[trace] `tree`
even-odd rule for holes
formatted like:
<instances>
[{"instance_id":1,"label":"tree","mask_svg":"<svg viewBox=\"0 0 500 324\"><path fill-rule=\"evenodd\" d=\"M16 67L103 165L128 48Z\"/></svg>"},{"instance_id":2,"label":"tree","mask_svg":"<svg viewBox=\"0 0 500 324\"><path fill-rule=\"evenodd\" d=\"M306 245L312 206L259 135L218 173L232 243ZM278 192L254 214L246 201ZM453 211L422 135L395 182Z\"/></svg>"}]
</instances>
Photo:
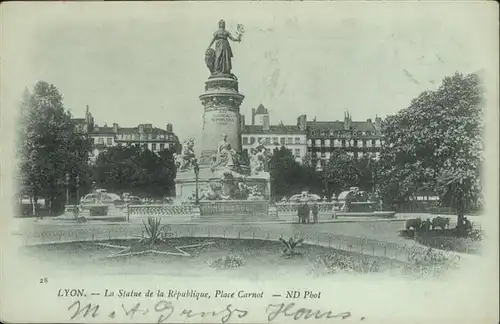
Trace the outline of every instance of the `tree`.
<instances>
[{"instance_id":1,"label":"tree","mask_svg":"<svg viewBox=\"0 0 500 324\"><path fill-rule=\"evenodd\" d=\"M64 195L66 183L66 174L78 175L84 180L90 149L90 142L83 135L76 132L75 127L71 120L71 116L64 108L61 95L55 86L44 81L38 81L31 94L25 90L21 107L21 123L24 127L23 134L20 138L22 143L20 153L21 158L20 169L24 188L29 193L36 209L39 198L45 198L51 215L60 212L64 206Z\"/></svg>"},{"instance_id":2,"label":"tree","mask_svg":"<svg viewBox=\"0 0 500 324\"><path fill-rule=\"evenodd\" d=\"M323 182L328 184L328 195L334 193L336 195L352 186L356 186L365 191L373 191L374 187L374 171L376 167L376 162L371 156L365 156L358 158L351 156L341 149L338 149L333 151L322 173L322 178Z\"/></svg>"},{"instance_id":3,"label":"tree","mask_svg":"<svg viewBox=\"0 0 500 324\"><path fill-rule=\"evenodd\" d=\"M315 192L321 189L321 182L317 173L312 167L306 164L302 164L298 163L290 150L283 146L280 148L275 148L270 160L269 167L271 179L271 193L273 197L278 198L299 193L305 190Z\"/></svg>"},{"instance_id":4,"label":"tree","mask_svg":"<svg viewBox=\"0 0 500 324\"><path fill-rule=\"evenodd\" d=\"M483 122L482 118L483 98L483 90L480 85L479 76L475 74L463 75L457 72L454 76L445 78L437 91L426 91L413 100L408 108L402 110L397 114L386 119L383 124L383 145L381 155L381 168L378 178L385 180L384 193L399 199L407 199L423 189L431 189L440 196L441 202L456 209L459 229L463 227L464 214L481 199L481 187L480 171L483 159L483 142L482 138Z\"/></svg>"},{"instance_id":5,"label":"tree","mask_svg":"<svg viewBox=\"0 0 500 324\"><path fill-rule=\"evenodd\" d=\"M356 185L362 190L369 192L373 192L375 188L375 171L378 164L376 160L371 156L367 155L363 155L363 156L359 158L354 160L354 169L356 181Z\"/></svg>"},{"instance_id":6,"label":"tree","mask_svg":"<svg viewBox=\"0 0 500 324\"><path fill-rule=\"evenodd\" d=\"M174 192L175 186L176 167L173 152L167 149L161 151L157 154L147 149L134 146L118 146L116 147L110 147L100 153L96 160L93 171L95 181L98 186L114 192L130 191L142 195L148 195L161 198Z\"/></svg>"}]
</instances>

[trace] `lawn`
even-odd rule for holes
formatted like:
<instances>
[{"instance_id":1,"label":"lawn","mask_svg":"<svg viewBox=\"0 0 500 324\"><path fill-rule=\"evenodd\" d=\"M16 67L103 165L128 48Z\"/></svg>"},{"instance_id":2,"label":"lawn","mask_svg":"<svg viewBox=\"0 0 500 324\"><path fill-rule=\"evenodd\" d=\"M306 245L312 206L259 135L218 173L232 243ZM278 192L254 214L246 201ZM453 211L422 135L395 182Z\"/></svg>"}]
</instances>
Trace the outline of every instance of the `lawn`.
<instances>
[{"instance_id":1,"label":"lawn","mask_svg":"<svg viewBox=\"0 0 500 324\"><path fill-rule=\"evenodd\" d=\"M159 253L150 253L131 255L111 256L125 250L118 247L133 247L128 252L137 252L149 249L139 246L136 240L111 240L96 242L81 242L50 244L24 247L25 254L66 269L76 268L99 273L120 275L129 274L153 274L184 277L222 277L246 278L255 280L261 277L268 279L278 279L291 274L305 276L316 276L323 275L333 263L342 263L341 267L343 272L383 272L393 270L403 265L387 259L370 257L324 247L305 244L296 248L297 255L288 258L283 256L284 245L277 241L210 238L169 238L166 243L157 244L153 249ZM239 262L227 263L228 258ZM187 254L182 256L181 251ZM356 260L355 265L352 260Z\"/></svg>"},{"instance_id":2,"label":"lawn","mask_svg":"<svg viewBox=\"0 0 500 324\"><path fill-rule=\"evenodd\" d=\"M90 242L76 242L27 246L23 248L24 254L43 261L43 263L64 272L77 270L92 274L113 275L160 275L183 278L213 278L259 280L259 279L278 280L289 277L317 277L377 273L421 277L422 273L435 274L432 270L435 266L433 259L428 257L414 264L400 262L380 257L373 257L326 247L304 244L295 249L296 254L287 257L283 252L284 246L281 242L264 240L184 237L180 238L169 238L163 243L156 244L153 248L139 244L137 240L113 240ZM439 261L439 268L444 269L448 261ZM143 253L151 249L155 251Z\"/></svg>"}]
</instances>

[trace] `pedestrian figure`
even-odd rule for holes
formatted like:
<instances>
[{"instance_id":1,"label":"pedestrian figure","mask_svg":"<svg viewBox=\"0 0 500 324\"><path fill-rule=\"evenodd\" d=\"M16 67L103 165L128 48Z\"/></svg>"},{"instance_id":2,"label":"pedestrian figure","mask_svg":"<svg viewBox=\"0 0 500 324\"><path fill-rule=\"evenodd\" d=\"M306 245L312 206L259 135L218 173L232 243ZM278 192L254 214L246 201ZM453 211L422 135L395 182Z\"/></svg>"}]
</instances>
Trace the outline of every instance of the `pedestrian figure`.
<instances>
[{"instance_id":1,"label":"pedestrian figure","mask_svg":"<svg viewBox=\"0 0 500 324\"><path fill-rule=\"evenodd\" d=\"M313 202L312 209L313 223L318 223L318 219L319 207L317 201Z\"/></svg>"},{"instance_id":2,"label":"pedestrian figure","mask_svg":"<svg viewBox=\"0 0 500 324\"><path fill-rule=\"evenodd\" d=\"M308 203L305 203L305 208L304 215L306 219L307 224L308 223L310 223L310 207Z\"/></svg>"},{"instance_id":3,"label":"pedestrian figure","mask_svg":"<svg viewBox=\"0 0 500 324\"><path fill-rule=\"evenodd\" d=\"M74 205L73 208L73 210L74 218L77 219L79 218L79 207L78 205Z\"/></svg>"},{"instance_id":4,"label":"pedestrian figure","mask_svg":"<svg viewBox=\"0 0 500 324\"><path fill-rule=\"evenodd\" d=\"M299 224L302 223L303 215L302 217L303 213L303 209L302 204L299 204L297 210L298 222Z\"/></svg>"}]
</instances>

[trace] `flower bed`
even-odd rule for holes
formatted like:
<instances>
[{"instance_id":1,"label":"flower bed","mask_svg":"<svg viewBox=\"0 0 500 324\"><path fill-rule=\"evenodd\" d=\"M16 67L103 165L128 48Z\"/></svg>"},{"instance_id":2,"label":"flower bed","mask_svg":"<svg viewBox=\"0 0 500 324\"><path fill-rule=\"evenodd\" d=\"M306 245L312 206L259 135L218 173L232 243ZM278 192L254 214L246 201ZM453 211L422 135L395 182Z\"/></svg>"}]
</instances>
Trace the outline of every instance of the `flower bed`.
<instances>
[{"instance_id":1,"label":"flower bed","mask_svg":"<svg viewBox=\"0 0 500 324\"><path fill-rule=\"evenodd\" d=\"M453 229L442 233L438 232L440 231L426 233L416 236L415 240L421 244L434 248L443 250L452 251L463 253L479 253L480 243L484 235L479 231L474 230L470 235L465 237L455 236Z\"/></svg>"},{"instance_id":2,"label":"flower bed","mask_svg":"<svg viewBox=\"0 0 500 324\"><path fill-rule=\"evenodd\" d=\"M325 271L332 273L343 272L354 272L361 273L390 270L398 262L383 258L370 257L357 253L352 253L331 248L308 244L303 244L294 248L296 252L292 257L287 257L283 250L283 243L277 241L253 239L237 239L186 237L162 238L151 248L149 242L142 242L132 239L63 243L28 246L24 248L25 252L37 258L43 258L45 262L57 268L75 267L76 270L82 267L94 268L99 273L130 273L139 274L151 272L180 277L220 275L235 277L248 277L263 276L267 278L281 278L285 275L290 274L305 276L310 275L312 270Z\"/></svg>"}]
</instances>

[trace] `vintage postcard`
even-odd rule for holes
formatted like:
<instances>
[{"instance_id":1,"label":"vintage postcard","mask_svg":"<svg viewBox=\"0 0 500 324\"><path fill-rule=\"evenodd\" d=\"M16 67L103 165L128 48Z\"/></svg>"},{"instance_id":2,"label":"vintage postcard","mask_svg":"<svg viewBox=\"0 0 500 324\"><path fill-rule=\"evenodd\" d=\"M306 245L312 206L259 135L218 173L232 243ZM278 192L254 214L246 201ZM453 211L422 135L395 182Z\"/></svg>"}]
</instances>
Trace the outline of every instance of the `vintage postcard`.
<instances>
[{"instance_id":1,"label":"vintage postcard","mask_svg":"<svg viewBox=\"0 0 500 324\"><path fill-rule=\"evenodd\" d=\"M417 1L371 2L223 2L8 2L1 5L1 227L0 318L5 323L303 323L311 322L386 323L498 323L498 4L484 1L430 2Z\"/></svg>"}]
</instances>

